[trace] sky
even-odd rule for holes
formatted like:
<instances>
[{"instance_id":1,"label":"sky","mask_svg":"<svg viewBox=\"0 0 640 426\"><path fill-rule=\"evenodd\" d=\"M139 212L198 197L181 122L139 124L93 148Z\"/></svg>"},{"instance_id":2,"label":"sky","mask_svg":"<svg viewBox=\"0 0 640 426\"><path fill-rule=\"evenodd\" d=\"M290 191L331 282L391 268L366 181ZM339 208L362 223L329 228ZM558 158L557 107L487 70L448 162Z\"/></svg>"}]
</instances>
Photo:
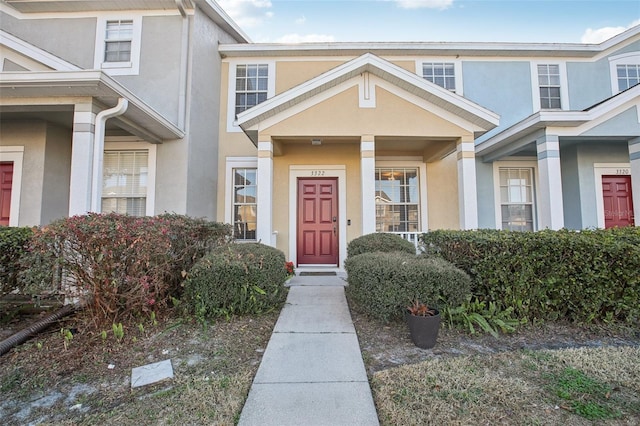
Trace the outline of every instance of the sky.
<instances>
[{"instance_id":1,"label":"sky","mask_svg":"<svg viewBox=\"0 0 640 426\"><path fill-rule=\"evenodd\" d=\"M254 42L271 43L384 41L397 42L407 41L448 42L531 42L554 43L599 43L635 25L640 25L640 0L391 0L216 0Z\"/></svg>"}]
</instances>

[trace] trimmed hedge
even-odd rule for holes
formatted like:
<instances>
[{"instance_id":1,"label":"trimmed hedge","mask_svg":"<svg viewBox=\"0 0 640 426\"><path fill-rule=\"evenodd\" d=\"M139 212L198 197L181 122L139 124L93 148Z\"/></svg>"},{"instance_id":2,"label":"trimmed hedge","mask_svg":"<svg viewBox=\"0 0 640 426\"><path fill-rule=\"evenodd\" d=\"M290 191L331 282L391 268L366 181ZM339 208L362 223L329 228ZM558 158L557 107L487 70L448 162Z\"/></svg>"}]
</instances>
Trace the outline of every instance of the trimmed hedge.
<instances>
[{"instance_id":1,"label":"trimmed hedge","mask_svg":"<svg viewBox=\"0 0 640 426\"><path fill-rule=\"evenodd\" d=\"M458 306L466 300L470 293L470 278L464 272L440 258L419 256L398 252L378 253L366 253L348 258L345 263L349 284L346 288L346 293L350 301L356 309L382 321L386 322L403 318L405 308L414 300L418 299L424 303L441 309L447 306Z\"/></svg>"},{"instance_id":2,"label":"trimmed hedge","mask_svg":"<svg viewBox=\"0 0 640 426\"><path fill-rule=\"evenodd\" d=\"M350 257L365 253L380 252L390 252L397 251L415 255L416 253L416 248L412 243L395 234L385 233L374 233L370 234L364 235L353 240L347 245L347 256Z\"/></svg>"},{"instance_id":3,"label":"trimmed hedge","mask_svg":"<svg viewBox=\"0 0 640 426\"><path fill-rule=\"evenodd\" d=\"M191 269L185 282L185 291L183 300L191 311L201 320L212 317L228 317L232 315L255 314L269 311L279 307L285 302L287 292L284 285L287 275L285 255L282 251L259 243L250 243L234 244L236 243L215 249L204 257Z\"/></svg>"},{"instance_id":4,"label":"trimmed hedge","mask_svg":"<svg viewBox=\"0 0 640 426\"><path fill-rule=\"evenodd\" d=\"M636 323L640 316L640 229L632 227L606 230L517 232L491 230L471 231L435 231L420 236L428 253L436 253L467 272L472 277L474 284L473 293L482 298L496 303L500 309L514 308L515 316L533 321L561 319L578 322L607 321L617 320L629 323Z\"/></svg>"},{"instance_id":5,"label":"trimmed hedge","mask_svg":"<svg viewBox=\"0 0 640 426\"><path fill-rule=\"evenodd\" d=\"M0 296L21 288L18 281L18 274L21 270L20 265L20 260L27 250L28 244L33 234L33 230L28 227L0 227Z\"/></svg>"}]
</instances>

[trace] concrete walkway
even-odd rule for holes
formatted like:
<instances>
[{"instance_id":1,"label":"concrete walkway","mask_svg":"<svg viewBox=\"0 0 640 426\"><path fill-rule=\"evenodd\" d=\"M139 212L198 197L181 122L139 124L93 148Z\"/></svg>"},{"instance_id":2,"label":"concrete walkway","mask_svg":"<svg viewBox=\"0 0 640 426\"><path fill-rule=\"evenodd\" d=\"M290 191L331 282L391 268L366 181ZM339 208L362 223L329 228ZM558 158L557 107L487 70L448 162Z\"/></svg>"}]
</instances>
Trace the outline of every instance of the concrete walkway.
<instances>
[{"instance_id":1,"label":"concrete walkway","mask_svg":"<svg viewBox=\"0 0 640 426\"><path fill-rule=\"evenodd\" d=\"M344 293L344 280L339 277L328 276L296 277L291 280L289 295L275 327L254 380L239 421L239 426L268 425L280 426L293 425L379 425L357 338Z\"/></svg>"}]
</instances>

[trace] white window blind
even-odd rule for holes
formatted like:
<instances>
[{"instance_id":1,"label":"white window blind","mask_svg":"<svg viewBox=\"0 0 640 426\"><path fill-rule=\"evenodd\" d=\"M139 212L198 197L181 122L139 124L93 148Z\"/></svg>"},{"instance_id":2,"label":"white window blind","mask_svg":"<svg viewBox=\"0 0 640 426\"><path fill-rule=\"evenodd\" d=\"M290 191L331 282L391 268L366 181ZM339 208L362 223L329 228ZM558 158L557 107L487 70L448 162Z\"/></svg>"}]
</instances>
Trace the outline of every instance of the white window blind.
<instances>
[{"instance_id":1,"label":"white window blind","mask_svg":"<svg viewBox=\"0 0 640 426\"><path fill-rule=\"evenodd\" d=\"M105 151L103 169L102 212L114 212L136 216L144 216L146 212L146 204L148 173L148 150L128 150L126 151Z\"/></svg>"}]
</instances>

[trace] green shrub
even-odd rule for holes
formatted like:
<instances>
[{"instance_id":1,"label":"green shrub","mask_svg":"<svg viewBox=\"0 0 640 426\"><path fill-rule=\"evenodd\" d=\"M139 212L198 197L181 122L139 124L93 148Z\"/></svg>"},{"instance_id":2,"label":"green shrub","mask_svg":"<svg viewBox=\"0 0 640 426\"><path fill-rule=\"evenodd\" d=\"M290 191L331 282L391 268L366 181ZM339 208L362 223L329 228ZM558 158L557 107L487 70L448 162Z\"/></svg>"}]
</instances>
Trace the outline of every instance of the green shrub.
<instances>
[{"instance_id":1,"label":"green shrub","mask_svg":"<svg viewBox=\"0 0 640 426\"><path fill-rule=\"evenodd\" d=\"M20 288L18 281L18 274L20 271L20 260L25 253L33 231L30 227L0 227L0 296Z\"/></svg>"},{"instance_id":2,"label":"green shrub","mask_svg":"<svg viewBox=\"0 0 640 426\"><path fill-rule=\"evenodd\" d=\"M395 234L385 233L374 233L370 234L364 235L353 240L347 245L347 254L349 258L363 253L382 252L388 252L399 251L414 255L416 254L416 248L412 243Z\"/></svg>"},{"instance_id":3,"label":"green shrub","mask_svg":"<svg viewBox=\"0 0 640 426\"><path fill-rule=\"evenodd\" d=\"M473 231L435 231L421 236L427 252L436 253L467 272L473 278L473 293L483 299L496 304L499 310L512 309L516 318L534 321L561 319L578 322L607 321L617 320L633 324L640 318L640 234L640 228L632 227L606 230L518 232L489 230Z\"/></svg>"},{"instance_id":4,"label":"green shrub","mask_svg":"<svg viewBox=\"0 0 640 426\"><path fill-rule=\"evenodd\" d=\"M191 269L185 282L184 300L188 308L200 319L215 317L248 314L256 314L269 311L281 306L286 298L286 289L283 285L287 275L284 252L259 243L244 243L242 244L231 244L215 249L204 257Z\"/></svg>"},{"instance_id":5,"label":"green shrub","mask_svg":"<svg viewBox=\"0 0 640 426\"><path fill-rule=\"evenodd\" d=\"M440 309L447 306L458 306L465 301L470 292L470 280L466 273L440 258L411 255L399 252L377 253L366 253L348 258L345 262L345 268L348 274L348 285L346 292L349 300L356 309L385 322L402 318L406 307L416 299Z\"/></svg>"}]
</instances>

